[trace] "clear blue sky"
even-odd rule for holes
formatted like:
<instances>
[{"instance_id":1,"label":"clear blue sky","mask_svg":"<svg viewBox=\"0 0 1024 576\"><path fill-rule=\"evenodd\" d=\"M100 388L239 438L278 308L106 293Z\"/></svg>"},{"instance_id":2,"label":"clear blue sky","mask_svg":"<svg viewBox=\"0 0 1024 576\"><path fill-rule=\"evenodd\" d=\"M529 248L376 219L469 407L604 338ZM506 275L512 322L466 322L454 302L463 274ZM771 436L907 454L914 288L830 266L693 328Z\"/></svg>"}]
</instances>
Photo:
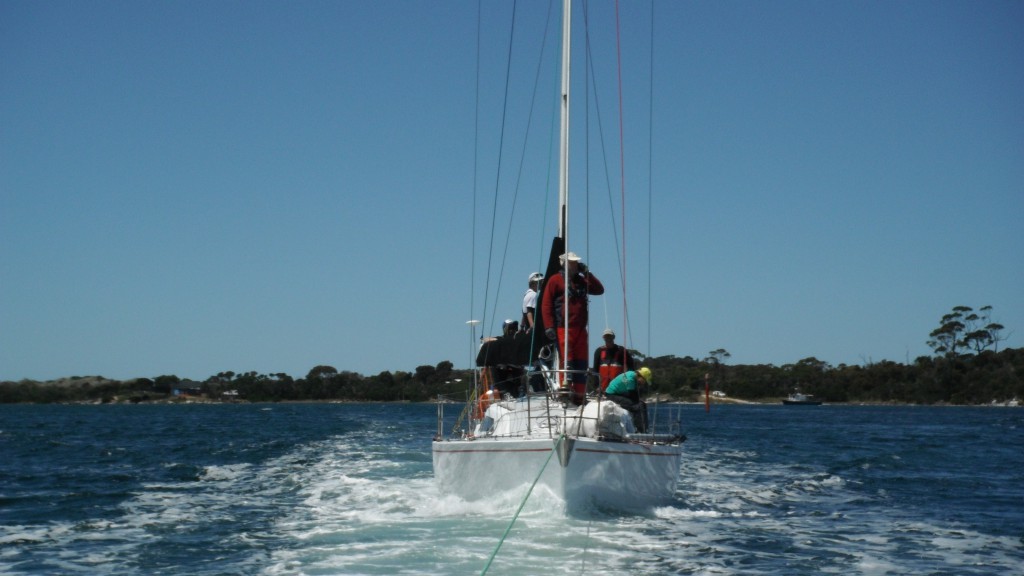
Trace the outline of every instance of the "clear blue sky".
<instances>
[{"instance_id":1,"label":"clear blue sky","mask_svg":"<svg viewBox=\"0 0 1024 576\"><path fill-rule=\"evenodd\" d=\"M473 351L465 320L515 317L528 273L539 268L546 239L555 232L548 166L555 66L545 63L506 253L504 246L529 103L547 2L521 1L512 74L517 101L509 107L501 177L495 174L510 3L484 2L480 132L475 135L477 3L404 1L268 2L45 2L1 0L0 5L0 380L90 375L123 378L169 374L200 380L221 371L304 374L318 363L369 375L448 360L466 368ZM787 364L812 356L835 365L910 359L929 353L927 335L954 305L990 306L1011 337L1002 346L1021 347L1024 322L1024 2L915 2L655 2L653 99L650 69L650 2L622 2L629 344L646 353L698 357L725 347L735 363ZM591 303L593 334L610 325L622 334L622 292L609 203L621 217L618 119L611 2L589 7L598 104L574 96L573 216L590 215L589 224L574 223L572 244L610 289ZM486 279L494 189L499 189L495 263ZM597 104L605 143L606 169L598 143ZM590 148L589 184L582 152Z\"/></svg>"}]
</instances>

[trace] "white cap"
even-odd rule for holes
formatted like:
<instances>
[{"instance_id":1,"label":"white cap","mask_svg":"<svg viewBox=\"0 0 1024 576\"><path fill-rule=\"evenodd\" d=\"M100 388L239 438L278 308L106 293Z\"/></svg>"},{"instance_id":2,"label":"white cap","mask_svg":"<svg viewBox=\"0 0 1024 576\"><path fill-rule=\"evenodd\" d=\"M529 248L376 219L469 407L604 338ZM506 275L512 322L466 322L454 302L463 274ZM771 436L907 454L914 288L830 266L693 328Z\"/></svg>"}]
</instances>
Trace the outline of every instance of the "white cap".
<instances>
[{"instance_id":1,"label":"white cap","mask_svg":"<svg viewBox=\"0 0 1024 576\"><path fill-rule=\"evenodd\" d=\"M528 280L529 283L540 282L545 277L539 272L534 272L529 275Z\"/></svg>"}]
</instances>

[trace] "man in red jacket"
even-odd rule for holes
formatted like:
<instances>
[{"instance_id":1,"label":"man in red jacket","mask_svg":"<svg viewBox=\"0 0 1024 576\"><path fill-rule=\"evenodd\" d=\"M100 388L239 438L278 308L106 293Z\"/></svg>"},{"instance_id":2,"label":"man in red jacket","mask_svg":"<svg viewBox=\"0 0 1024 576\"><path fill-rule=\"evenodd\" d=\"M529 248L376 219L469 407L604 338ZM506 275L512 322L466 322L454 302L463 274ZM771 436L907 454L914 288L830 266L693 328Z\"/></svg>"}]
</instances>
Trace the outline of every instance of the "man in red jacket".
<instances>
[{"instance_id":1,"label":"man in red jacket","mask_svg":"<svg viewBox=\"0 0 1024 576\"><path fill-rule=\"evenodd\" d=\"M545 286L542 301L542 313L546 338L557 341L560 361L560 368L571 371L572 401L578 404L584 403L586 388L586 374L589 352L587 328L588 320L588 295L600 295L604 293L603 285L587 268L578 255L570 251L561 256L562 269L559 273L551 277ZM568 284L568 302L566 303L566 284Z\"/></svg>"}]
</instances>

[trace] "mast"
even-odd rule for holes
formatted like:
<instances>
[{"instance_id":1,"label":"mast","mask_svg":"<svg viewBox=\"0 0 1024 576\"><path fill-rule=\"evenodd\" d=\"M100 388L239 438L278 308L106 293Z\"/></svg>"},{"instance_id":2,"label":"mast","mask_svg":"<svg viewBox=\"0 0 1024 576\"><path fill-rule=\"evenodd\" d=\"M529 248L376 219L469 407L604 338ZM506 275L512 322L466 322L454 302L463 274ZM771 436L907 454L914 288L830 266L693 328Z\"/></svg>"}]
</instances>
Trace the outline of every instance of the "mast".
<instances>
[{"instance_id":1,"label":"mast","mask_svg":"<svg viewBox=\"0 0 1024 576\"><path fill-rule=\"evenodd\" d=\"M570 50L571 28L571 0L563 0L563 33L561 89L560 126L559 192L559 233L568 248L568 210L569 174L568 170L569 156L569 101L570 79Z\"/></svg>"},{"instance_id":2,"label":"mast","mask_svg":"<svg viewBox=\"0 0 1024 576\"><path fill-rule=\"evenodd\" d=\"M568 233L569 155L569 112L571 21L571 0L563 0L563 24L560 125L559 199L559 235L563 240L563 255L569 255ZM563 300L565 311L563 315L564 339L562 350L566 357L561 359L564 372L561 381L564 388L569 378L567 357L569 346L569 316L568 312L570 279L568 275L569 264L567 257L563 262L564 287Z\"/></svg>"}]
</instances>

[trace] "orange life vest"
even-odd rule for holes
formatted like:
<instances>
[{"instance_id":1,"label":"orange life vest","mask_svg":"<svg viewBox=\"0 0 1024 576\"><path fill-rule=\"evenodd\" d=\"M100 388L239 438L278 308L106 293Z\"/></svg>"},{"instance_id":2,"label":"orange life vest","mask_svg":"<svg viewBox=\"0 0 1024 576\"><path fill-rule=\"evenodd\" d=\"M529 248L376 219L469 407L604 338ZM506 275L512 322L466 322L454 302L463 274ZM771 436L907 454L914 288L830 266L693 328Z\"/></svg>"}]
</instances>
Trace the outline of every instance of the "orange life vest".
<instances>
[{"instance_id":1,"label":"orange life vest","mask_svg":"<svg viewBox=\"0 0 1024 576\"><path fill-rule=\"evenodd\" d=\"M480 371L480 388L482 391L479 397L474 415L477 420L482 419L487 408L494 402L500 399L500 393L492 388L492 384L493 376L489 367L483 367Z\"/></svg>"},{"instance_id":2,"label":"orange life vest","mask_svg":"<svg viewBox=\"0 0 1024 576\"><path fill-rule=\"evenodd\" d=\"M602 347L600 362L598 368L600 379L600 387L603 392L612 380L624 371L624 367L621 363L623 355L623 350L620 346L616 348L617 353L610 356L607 347Z\"/></svg>"},{"instance_id":3,"label":"orange life vest","mask_svg":"<svg viewBox=\"0 0 1024 576\"><path fill-rule=\"evenodd\" d=\"M477 419L482 419L488 407L493 403L501 399L500 393L495 390L488 390L481 395L477 407Z\"/></svg>"}]
</instances>

